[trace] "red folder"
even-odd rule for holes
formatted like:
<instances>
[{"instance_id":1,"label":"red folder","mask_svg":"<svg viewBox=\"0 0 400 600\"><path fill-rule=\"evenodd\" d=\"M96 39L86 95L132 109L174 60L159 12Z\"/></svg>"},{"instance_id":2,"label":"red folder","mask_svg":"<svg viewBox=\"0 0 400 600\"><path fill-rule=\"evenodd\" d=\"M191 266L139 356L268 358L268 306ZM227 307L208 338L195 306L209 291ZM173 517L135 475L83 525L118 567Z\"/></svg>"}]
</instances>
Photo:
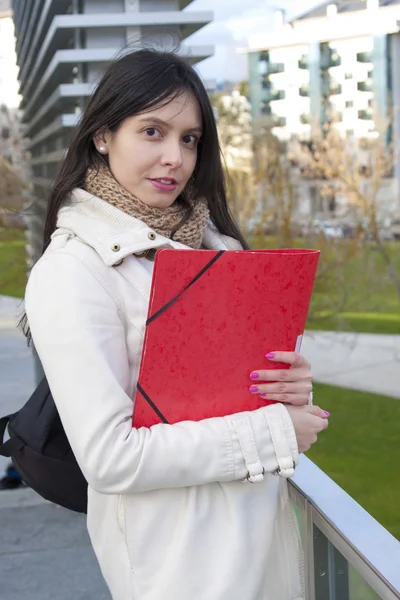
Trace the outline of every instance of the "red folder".
<instances>
[{"instance_id":1,"label":"red folder","mask_svg":"<svg viewBox=\"0 0 400 600\"><path fill-rule=\"evenodd\" d=\"M286 368L289 366L268 361L264 354L275 350L298 351L305 325L320 252L315 250L300 250L222 251L161 249L156 254L146 330L134 407L133 427L149 427L160 422L171 423L228 415L265 406L268 402L249 392L251 370Z\"/></svg>"}]
</instances>

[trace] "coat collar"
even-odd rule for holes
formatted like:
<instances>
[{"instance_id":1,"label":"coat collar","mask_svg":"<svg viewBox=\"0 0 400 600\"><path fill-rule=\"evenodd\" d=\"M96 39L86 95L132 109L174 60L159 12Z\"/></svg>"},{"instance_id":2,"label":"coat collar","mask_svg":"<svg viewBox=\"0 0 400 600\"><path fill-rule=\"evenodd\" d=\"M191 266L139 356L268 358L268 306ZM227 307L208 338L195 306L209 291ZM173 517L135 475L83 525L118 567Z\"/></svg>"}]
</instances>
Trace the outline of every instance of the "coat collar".
<instances>
[{"instance_id":1,"label":"coat collar","mask_svg":"<svg viewBox=\"0 0 400 600\"><path fill-rule=\"evenodd\" d=\"M107 266L115 265L130 254L139 254L149 249L169 248L188 249L186 245L169 239L155 232L142 221L127 214L103 200L81 189L77 188L72 192L69 203L59 211L56 230L51 238L67 233L79 238L90 246L94 248ZM209 249L227 250L232 249L241 250L240 242L219 233L213 224L209 221L203 236L203 245Z\"/></svg>"}]
</instances>

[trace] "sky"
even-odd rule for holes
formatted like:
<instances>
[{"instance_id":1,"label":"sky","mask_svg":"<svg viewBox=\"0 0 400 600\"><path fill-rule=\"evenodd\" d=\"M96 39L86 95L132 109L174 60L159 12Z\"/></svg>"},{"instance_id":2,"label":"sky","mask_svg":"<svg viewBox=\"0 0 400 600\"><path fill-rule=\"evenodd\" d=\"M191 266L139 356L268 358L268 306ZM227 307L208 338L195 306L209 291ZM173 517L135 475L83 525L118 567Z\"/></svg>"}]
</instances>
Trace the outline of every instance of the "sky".
<instances>
[{"instance_id":1,"label":"sky","mask_svg":"<svg viewBox=\"0 0 400 600\"><path fill-rule=\"evenodd\" d=\"M247 79L247 55L235 53L237 48L246 46L249 36L266 31L271 28L273 20L273 12L277 9L285 9L288 20L321 3L322 0L206 0L194 0L185 10L192 11L210 10L214 12L214 20L215 21L190 37L190 44L203 45L214 45L215 49L214 56L200 63L197 68L204 79L230 80L236 81Z\"/></svg>"}]
</instances>

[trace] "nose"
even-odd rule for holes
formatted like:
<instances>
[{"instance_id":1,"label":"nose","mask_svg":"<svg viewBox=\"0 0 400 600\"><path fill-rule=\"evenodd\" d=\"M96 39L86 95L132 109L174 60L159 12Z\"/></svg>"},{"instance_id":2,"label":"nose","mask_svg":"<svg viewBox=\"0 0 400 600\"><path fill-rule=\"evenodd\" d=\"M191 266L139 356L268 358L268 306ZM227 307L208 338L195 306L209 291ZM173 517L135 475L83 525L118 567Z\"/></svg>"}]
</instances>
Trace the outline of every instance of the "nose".
<instances>
[{"instance_id":1,"label":"nose","mask_svg":"<svg viewBox=\"0 0 400 600\"><path fill-rule=\"evenodd\" d=\"M181 167L183 162L182 149L180 141L171 139L165 142L163 146L163 152L161 160L163 166L168 166L175 169Z\"/></svg>"}]
</instances>

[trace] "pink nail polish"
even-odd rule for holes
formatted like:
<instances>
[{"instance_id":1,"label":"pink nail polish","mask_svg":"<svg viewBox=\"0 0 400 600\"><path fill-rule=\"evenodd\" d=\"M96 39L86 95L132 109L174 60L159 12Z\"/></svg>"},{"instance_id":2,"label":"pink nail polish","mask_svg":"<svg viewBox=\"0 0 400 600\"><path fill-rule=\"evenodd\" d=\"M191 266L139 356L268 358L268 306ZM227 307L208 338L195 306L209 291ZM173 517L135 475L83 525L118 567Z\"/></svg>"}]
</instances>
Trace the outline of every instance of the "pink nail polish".
<instances>
[{"instance_id":1,"label":"pink nail polish","mask_svg":"<svg viewBox=\"0 0 400 600\"><path fill-rule=\"evenodd\" d=\"M262 393L258 395L260 395L260 397L265 398L267 398L267 394L266 393Z\"/></svg>"},{"instance_id":2,"label":"pink nail polish","mask_svg":"<svg viewBox=\"0 0 400 600\"><path fill-rule=\"evenodd\" d=\"M253 387L252 385L249 389L250 392L256 392L258 391L258 387L253 385Z\"/></svg>"},{"instance_id":3,"label":"pink nail polish","mask_svg":"<svg viewBox=\"0 0 400 600\"><path fill-rule=\"evenodd\" d=\"M325 415L330 416L330 413L329 412L324 410L323 413L324 411Z\"/></svg>"},{"instance_id":4,"label":"pink nail polish","mask_svg":"<svg viewBox=\"0 0 400 600\"><path fill-rule=\"evenodd\" d=\"M255 372L253 372L250 374L250 378L253 380L259 379L259 374Z\"/></svg>"},{"instance_id":5,"label":"pink nail polish","mask_svg":"<svg viewBox=\"0 0 400 600\"><path fill-rule=\"evenodd\" d=\"M269 353L264 356L268 359L273 359L275 356L275 354L273 353Z\"/></svg>"}]
</instances>

